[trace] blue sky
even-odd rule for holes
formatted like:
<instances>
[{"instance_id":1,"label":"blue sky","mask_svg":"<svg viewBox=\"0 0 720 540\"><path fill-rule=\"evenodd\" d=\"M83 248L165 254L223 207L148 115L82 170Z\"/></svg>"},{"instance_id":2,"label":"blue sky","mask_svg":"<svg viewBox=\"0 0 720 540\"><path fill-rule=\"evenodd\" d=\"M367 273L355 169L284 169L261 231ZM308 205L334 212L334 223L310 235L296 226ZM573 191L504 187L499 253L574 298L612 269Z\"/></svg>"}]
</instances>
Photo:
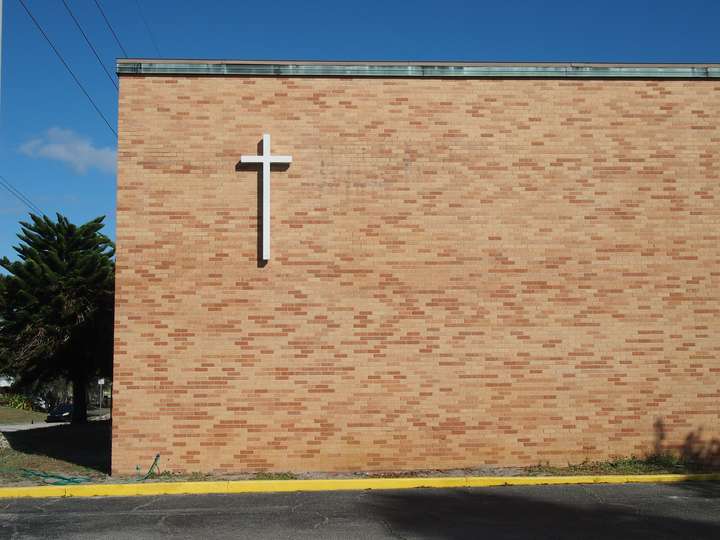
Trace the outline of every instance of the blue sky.
<instances>
[{"instance_id":1,"label":"blue sky","mask_svg":"<svg viewBox=\"0 0 720 540\"><path fill-rule=\"evenodd\" d=\"M99 0L130 57L158 57L258 59L439 60L518 61L701 62L720 62L720 0L609 0L598 1L534 0L435 0L361 0L268 0L264 2L237 0ZM115 237L115 137L89 104L23 10L18 0L4 0L2 59L2 86L0 90L0 173L47 213L61 212L77 223L100 215L107 215L107 233ZM24 0L114 127L117 117L117 92L95 59L60 0ZM93 0L66 0L98 51L106 67L114 74L114 59L123 55L110 34ZM11 255L19 220L27 218L27 208L0 188L0 255ZM143 21L143 15L153 33L151 37Z\"/></svg>"}]
</instances>

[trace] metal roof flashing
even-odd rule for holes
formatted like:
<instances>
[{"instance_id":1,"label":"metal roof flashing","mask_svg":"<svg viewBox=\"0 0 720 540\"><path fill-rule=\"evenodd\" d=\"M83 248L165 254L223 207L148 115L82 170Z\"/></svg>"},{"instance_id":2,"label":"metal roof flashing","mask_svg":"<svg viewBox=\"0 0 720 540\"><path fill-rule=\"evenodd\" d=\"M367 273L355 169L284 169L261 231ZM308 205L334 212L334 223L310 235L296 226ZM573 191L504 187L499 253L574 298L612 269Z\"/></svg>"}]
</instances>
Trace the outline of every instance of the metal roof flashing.
<instances>
[{"instance_id":1,"label":"metal roof flashing","mask_svg":"<svg viewBox=\"0 0 720 540\"><path fill-rule=\"evenodd\" d=\"M116 72L120 75L159 75L171 76L194 75L233 76L332 77L401 77L470 78L545 78L634 79L720 79L720 64L621 64L599 63L503 63L481 62L386 62L308 61L252 61L145 59L118 59Z\"/></svg>"}]
</instances>

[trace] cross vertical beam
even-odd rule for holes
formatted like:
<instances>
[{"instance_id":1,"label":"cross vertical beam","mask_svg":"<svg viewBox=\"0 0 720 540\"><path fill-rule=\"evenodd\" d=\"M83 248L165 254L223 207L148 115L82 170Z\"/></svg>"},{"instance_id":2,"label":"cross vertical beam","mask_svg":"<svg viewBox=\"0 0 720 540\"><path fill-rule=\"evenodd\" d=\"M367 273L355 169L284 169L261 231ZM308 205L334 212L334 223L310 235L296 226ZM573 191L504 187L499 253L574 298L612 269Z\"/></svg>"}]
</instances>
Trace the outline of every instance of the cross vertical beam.
<instances>
[{"instance_id":1,"label":"cross vertical beam","mask_svg":"<svg viewBox=\"0 0 720 540\"><path fill-rule=\"evenodd\" d=\"M261 164L262 184L262 260L268 261L270 257L270 190L271 168L271 164L290 164L292 161L292 156L286 155L281 155L275 156L271 155L271 139L269 134L265 133L262 138L262 153L259 155L241 155L241 163L254 163Z\"/></svg>"},{"instance_id":2,"label":"cross vertical beam","mask_svg":"<svg viewBox=\"0 0 720 540\"><path fill-rule=\"evenodd\" d=\"M262 260L268 261L270 257L270 202L271 192L270 188L271 168L271 163L270 159L263 159L262 166L262 183L263 189L262 197L263 209L262 207L263 214L262 218L263 224ZM270 157L270 134L263 134L262 147L263 157Z\"/></svg>"}]
</instances>

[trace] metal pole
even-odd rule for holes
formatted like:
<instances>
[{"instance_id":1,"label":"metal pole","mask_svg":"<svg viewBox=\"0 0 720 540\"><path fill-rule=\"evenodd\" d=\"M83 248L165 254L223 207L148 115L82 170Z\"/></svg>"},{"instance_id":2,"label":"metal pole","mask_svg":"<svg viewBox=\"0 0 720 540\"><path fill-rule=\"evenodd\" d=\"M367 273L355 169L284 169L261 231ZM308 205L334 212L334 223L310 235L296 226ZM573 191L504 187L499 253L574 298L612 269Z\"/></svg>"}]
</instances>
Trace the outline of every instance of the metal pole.
<instances>
[{"instance_id":1,"label":"metal pole","mask_svg":"<svg viewBox=\"0 0 720 540\"><path fill-rule=\"evenodd\" d=\"M0 0L0 110L1 112L2 98L2 32L3 24L2 26L3 4L3 0Z\"/></svg>"}]
</instances>

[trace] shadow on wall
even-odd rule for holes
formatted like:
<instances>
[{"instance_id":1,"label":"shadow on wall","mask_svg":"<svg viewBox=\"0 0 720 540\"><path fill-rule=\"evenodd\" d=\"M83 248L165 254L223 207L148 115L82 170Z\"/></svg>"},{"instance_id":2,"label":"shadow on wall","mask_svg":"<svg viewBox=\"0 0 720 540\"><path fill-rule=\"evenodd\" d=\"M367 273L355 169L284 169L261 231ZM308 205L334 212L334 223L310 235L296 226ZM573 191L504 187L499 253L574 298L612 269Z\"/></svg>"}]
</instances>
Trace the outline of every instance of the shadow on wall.
<instances>
[{"instance_id":1,"label":"shadow on wall","mask_svg":"<svg viewBox=\"0 0 720 540\"><path fill-rule=\"evenodd\" d=\"M111 436L111 422L107 420L74 425L70 424L11 432L5 432L4 435L12 449L21 453L45 456L109 474L110 468Z\"/></svg>"},{"instance_id":2,"label":"shadow on wall","mask_svg":"<svg viewBox=\"0 0 720 540\"><path fill-rule=\"evenodd\" d=\"M720 440L714 438L707 440L703 440L702 428L689 433L681 445L667 446L665 442L667 436L663 419L657 419L654 425L655 433L654 454L661 457L670 455L676 457L682 465L683 469L698 473L720 471ZM704 499L720 498L720 482L708 482L691 481L679 483L675 485Z\"/></svg>"},{"instance_id":3,"label":"shadow on wall","mask_svg":"<svg viewBox=\"0 0 720 540\"><path fill-rule=\"evenodd\" d=\"M664 421L660 418L654 422L655 437L654 450L654 456L676 456L686 469L697 471L720 470L720 439L714 438L707 440L703 440L703 432L702 428L689 433L681 445L666 445L665 441L667 437Z\"/></svg>"},{"instance_id":4,"label":"shadow on wall","mask_svg":"<svg viewBox=\"0 0 720 540\"><path fill-rule=\"evenodd\" d=\"M686 495L677 487L665 485L644 485L624 486L598 485L586 486L565 486L505 487L445 490L421 490L370 493L363 499L366 511L384 524L389 533L396 538L434 538L451 539L484 538L521 540L542 538L565 539L658 539L673 538L720 539L720 524L717 519L719 501L706 499L706 494L698 493ZM720 497L720 484L698 482L705 485L712 497Z\"/></svg>"}]
</instances>

